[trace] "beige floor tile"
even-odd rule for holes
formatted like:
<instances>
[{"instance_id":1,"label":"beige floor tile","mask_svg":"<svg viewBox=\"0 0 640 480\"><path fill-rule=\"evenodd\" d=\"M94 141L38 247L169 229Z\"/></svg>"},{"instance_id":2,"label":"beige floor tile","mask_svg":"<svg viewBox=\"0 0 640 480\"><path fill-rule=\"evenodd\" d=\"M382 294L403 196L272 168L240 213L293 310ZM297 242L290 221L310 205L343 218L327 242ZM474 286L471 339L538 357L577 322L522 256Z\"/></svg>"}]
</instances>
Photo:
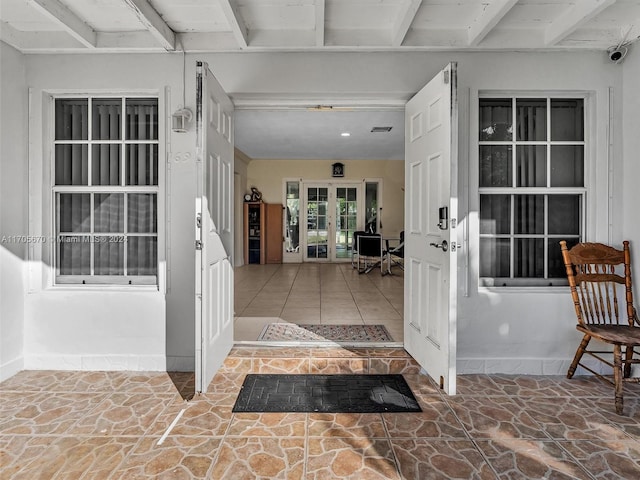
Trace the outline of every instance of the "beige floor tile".
<instances>
[{"instance_id":1,"label":"beige floor tile","mask_svg":"<svg viewBox=\"0 0 640 480\"><path fill-rule=\"evenodd\" d=\"M287 305L283 310L281 316L283 321L299 324L316 324L320 323L320 318L321 316L319 307L307 307L291 306Z\"/></svg>"},{"instance_id":2,"label":"beige floor tile","mask_svg":"<svg viewBox=\"0 0 640 480\"><path fill-rule=\"evenodd\" d=\"M286 321L279 316L275 317L247 316L243 316L234 318L234 339L237 341L255 341L266 326L272 323L281 323Z\"/></svg>"},{"instance_id":3,"label":"beige floor tile","mask_svg":"<svg viewBox=\"0 0 640 480\"><path fill-rule=\"evenodd\" d=\"M362 324L362 318L359 311L355 305L351 306L330 305L324 306L321 306L321 319L322 323L328 323L337 320L342 321L338 323L355 323ZM352 320L358 320L355 322Z\"/></svg>"},{"instance_id":4,"label":"beige floor tile","mask_svg":"<svg viewBox=\"0 0 640 480\"><path fill-rule=\"evenodd\" d=\"M321 297L320 293L305 293L303 294L294 294L290 295L285 304L285 308L319 308L321 301Z\"/></svg>"},{"instance_id":5,"label":"beige floor tile","mask_svg":"<svg viewBox=\"0 0 640 480\"><path fill-rule=\"evenodd\" d=\"M251 304L240 313L237 315L244 317L279 317L283 309L284 305L257 305Z\"/></svg>"}]
</instances>

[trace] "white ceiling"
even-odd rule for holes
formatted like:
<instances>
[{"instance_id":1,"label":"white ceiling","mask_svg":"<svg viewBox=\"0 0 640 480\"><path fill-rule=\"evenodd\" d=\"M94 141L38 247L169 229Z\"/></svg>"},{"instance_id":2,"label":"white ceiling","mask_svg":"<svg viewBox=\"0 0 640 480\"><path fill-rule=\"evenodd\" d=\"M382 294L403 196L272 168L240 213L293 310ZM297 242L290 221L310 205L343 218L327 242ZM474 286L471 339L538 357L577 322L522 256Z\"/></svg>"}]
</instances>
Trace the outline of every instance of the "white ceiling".
<instances>
[{"instance_id":1,"label":"white ceiling","mask_svg":"<svg viewBox=\"0 0 640 480\"><path fill-rule=\"evenodd\" d=\"M338 160L357 159L381 159L400 160L404 158L404 111L391 110L379 111L359 110L355 111L329 110L236 110L236 145L251 158L288 159L334 159ZM389 132L372 132L373 127L392 127ZM350 136L341 136L348 132Z\"/></svg>"},{"instance_id":2,"label":"white ceiling","mask_svg":"<svg viewBox=\"0 0 640 480\"><path fill-rule=\"evenodd\" d=\"M346 51L353 52L400 51L480 51L513 50L525 51L600 50L637 40L640 35L640 0L0 0L0 39L23 53L160 52L297 52ZM235 138L239 147L255 158L401 158L403 150L403 122L401 112L390 110L370 111L238 110ZM372 126L394 126L390 133L369 133ZM351 131L351 138L336 137L339 131Z\"/></svg>"},{"instance_id":3,"label":"white ceiling","mask_svg":"<svg viewBox=\"0 0 640 480\"><path fill-rule=\"evenodd\" d=\"M412 50L603 49L617 44L626 36L628 41L640 35L640 2L635 0L0 0L0 39L23 52L101 51L225 51Z\"/></svg>"}]
</instances>

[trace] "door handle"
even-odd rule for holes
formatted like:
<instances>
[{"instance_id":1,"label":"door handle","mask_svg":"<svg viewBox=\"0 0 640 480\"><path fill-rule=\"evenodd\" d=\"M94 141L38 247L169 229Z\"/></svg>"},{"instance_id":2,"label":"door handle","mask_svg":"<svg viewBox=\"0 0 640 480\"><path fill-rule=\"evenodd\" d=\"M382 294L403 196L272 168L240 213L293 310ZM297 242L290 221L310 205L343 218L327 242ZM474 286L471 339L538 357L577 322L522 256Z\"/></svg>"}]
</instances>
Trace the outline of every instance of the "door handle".
<instances>
[{"instance_id":1,"label":"door handle","mask_svg":"<svg viewBox=\"0 0 640 480\"><path fill-rule=\"evenodd\" d=\"M431 241L430 246L442 249L444 253L445 252L448 250L448 242L445 240L443 240L442 243L436 243L432 242Z\"/></svg>"}]
</instances>

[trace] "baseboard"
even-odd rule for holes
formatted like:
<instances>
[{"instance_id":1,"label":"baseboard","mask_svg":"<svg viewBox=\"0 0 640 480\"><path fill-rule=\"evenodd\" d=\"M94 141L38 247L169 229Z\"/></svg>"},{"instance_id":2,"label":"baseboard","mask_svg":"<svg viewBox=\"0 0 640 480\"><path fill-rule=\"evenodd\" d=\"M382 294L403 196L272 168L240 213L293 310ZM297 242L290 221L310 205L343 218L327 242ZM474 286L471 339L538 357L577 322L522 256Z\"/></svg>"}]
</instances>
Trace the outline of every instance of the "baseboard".
<instances>
[{"instance_id":1,"label":"baseboard","mask_svg":"<svg viewBox=\"0 0 640 480\"><path fill-rule=\"evenodd\" d=\"M552 359L530 358L457 358L457 374L501 374L524 375L565 375L571 362L571 359Z\"/></svg>"},{"instance_id":2,"label":"baseboard","mask_svg":"<svg viewBox=\"0 0 640 480\"><path fill-rule=\"evenodd\" d=\"M20 357L0 365L0 382L1 382L15 375L20 371L24 369L24 358Z\"/></svg>"},{"instance_id":3,"label":"baseboard","mask_svg":"<svg viewBox=\"0 0 640 480\"><path fill-rule=\"evenodd\" d=\"M500 374L523 375L566 375L573 358L558 359L522 358L457 358L457 374L461 375L466 374ZM604 375L611 375L612 369L601 362L586 355L581 359L583 363L593 370ZM576 368L575 375L592 375L592 373L581 367Z\"/></svg>"},{"instance_id":4,"label":"baseboard","mask_svg":"<svg viewBox=\"0 0 640 480\"><path fill-rule=\"evenodd\" d=\"M26 356L24 362L24 369L31 370L68 370L91 371L166 371L166 357L163 355L34 355L30 356Z\"/></svg>"}]
</instances>

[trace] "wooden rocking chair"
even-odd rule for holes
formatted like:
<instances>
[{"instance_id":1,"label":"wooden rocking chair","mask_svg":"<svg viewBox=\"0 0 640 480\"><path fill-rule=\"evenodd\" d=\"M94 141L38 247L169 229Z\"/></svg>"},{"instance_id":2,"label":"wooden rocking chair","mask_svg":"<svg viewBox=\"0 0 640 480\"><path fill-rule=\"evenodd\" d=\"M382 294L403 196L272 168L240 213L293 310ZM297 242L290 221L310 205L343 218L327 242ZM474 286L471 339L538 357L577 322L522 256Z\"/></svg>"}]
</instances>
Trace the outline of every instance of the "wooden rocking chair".
<instances>
[{"instance_id":1,"label":"wooden rocking chair","mask_svg":"<svg viewBox=\"0 0 640 480\"><path fill-rule=\"evenodd\" d=\"M634 355L638 354L633 348L640 346L640 323L633 303L630 258L629 241L623 241L623 251L598 243L579 243L568 251L566 241L560 241L561 248L578 322L576 329L584 334L567 375L568 379L573 376L578 365L614 386L615 390L615 410L618 415L623 414L623 382L640 382L640 378L631 378L631 366L640 362ZM604 375L580 362L585 352L600 361L613 368L613 381L610 375ZM591 338L612 345L613 351L586 350ZM613 355L613 363L610 359L606 354Z\"/></svg>"}]
</instances>

